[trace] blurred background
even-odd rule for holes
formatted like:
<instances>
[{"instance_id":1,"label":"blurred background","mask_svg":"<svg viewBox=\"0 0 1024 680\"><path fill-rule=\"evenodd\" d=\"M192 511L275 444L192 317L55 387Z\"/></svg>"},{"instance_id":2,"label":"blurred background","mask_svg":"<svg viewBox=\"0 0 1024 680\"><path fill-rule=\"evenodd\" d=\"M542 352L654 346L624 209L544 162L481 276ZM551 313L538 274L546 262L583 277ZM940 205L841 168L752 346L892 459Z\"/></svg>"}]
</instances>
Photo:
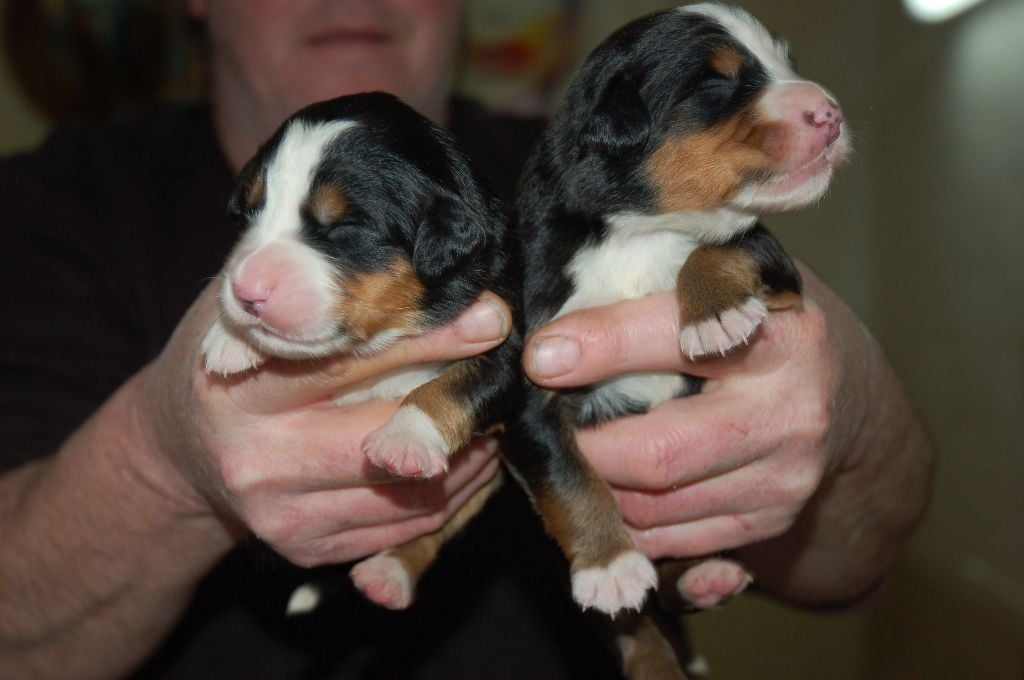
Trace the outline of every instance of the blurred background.
<instances>
[{"instance_id":1,"label":"blurred background","mask_svg":"<svg viewBox=\"0 0 1024 680\"><path fill-rule=\"evenodd\" d=\"M794 254L818 271L855 309L880 340L908 386L937 445L941 459L932 509L892 578L871 601L852 612L807 614L750 595L694 619L695 635L718 679L1024 678L1024 12L1023 0L986 0L943 22L916 20L899 0L745 0L741 4L790 40L804 76L821 81L839 97L854 132L856 155L821 206L767 222ZM0 0L3 11L0 57L0 154L33 148L58 121L105 112L154 97L193 97L202 92L202 62L175 0ZM545 112L556 102L567 75L602 37L629 19L673 4L644 0L467 0L467 37L461 89L496 108L523 113Z\"/></svg>"}]
</instances>

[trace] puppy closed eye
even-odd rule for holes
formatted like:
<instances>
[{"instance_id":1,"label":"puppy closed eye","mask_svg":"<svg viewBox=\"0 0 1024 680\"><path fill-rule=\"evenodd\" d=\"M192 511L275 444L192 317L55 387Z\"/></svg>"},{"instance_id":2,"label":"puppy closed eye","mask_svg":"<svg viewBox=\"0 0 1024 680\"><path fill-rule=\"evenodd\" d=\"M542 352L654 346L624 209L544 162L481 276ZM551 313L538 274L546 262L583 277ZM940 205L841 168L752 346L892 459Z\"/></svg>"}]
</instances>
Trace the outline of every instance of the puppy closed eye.
<instances>
[{"instance_id":1,"label":"puppy closed eye","mask_svg":"<svg viewBox=\"0 0 1024 680\"><path fill-rule=\"evenodd\" d=\"M332 242L342 242L350 240L358 236L361 228L361 224L358 220L351 218L347 218L322 227L325 237Z\"/></svg>"}]
</instances>

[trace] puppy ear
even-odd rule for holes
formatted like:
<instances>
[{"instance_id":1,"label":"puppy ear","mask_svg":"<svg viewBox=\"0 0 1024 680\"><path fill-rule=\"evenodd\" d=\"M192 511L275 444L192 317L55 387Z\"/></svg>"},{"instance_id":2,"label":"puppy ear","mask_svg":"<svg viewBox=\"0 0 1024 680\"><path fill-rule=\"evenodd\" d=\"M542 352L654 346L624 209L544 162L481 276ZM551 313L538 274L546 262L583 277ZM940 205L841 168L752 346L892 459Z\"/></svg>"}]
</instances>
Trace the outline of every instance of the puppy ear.
<instances>
[{"instance_id":1,"label":"puppy ear","mask_svg":"<svg viewBox=\"0 0 1024 680\"><path fill-rule=\"evenodd\" d=\"M476 211L469 210L459 198L443 197L433 201L422 213L415 235L412 259L414 269L425 283L437 282L442 278L450 275L466 264L485 243L487 235L487 225L482 223L483 217Z\"/></svg>"},{"instance_id":2,"label":"puppy ear","mask_svg":"<svg viewBox=\"0 0 1024 680\"><path fill-rule=\"evenodd\" d=\"M605 86L581 133L581 142L584 147L617 155L637 150L645 144L649 136L651 125L650 113L638 89L629 76L622 71L614 75Z\"/></svg>"},{"instance_id":3,"label":"puppy ear","mask_svg":"<svg viewBox=\"0 0 1024 680\"><path fill-rule=\"evenodd\" d=\"M233 219L242 219L256 212L263 206L265 199L265 175L260 156L249 160L240 172L228 204L228 215Z\"/></svg>"}]
</instances>

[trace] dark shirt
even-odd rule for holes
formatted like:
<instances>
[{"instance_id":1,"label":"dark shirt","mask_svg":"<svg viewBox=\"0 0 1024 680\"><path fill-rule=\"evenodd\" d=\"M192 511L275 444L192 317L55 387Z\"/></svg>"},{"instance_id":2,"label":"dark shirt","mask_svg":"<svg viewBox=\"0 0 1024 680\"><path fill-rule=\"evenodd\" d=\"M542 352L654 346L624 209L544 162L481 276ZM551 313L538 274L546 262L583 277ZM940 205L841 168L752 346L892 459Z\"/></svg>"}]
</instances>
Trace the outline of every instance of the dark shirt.
<instances>
[{"instance_id":1,"label":"dark shirt","mask_svg":"<svg viewBox=\"0 0 1024 680\"><path fill-rule=\"evenodd\" d=\"M158 106L103 124L81 125L57 132L36 152L0 161L0 386L0 471L55 451L63 440L121 384L160 351L180 318L222 263L237 235L224 213L233 178L218 146L207 108ZM292 566L254 539L239 546L202 581L180 625L133 678L247 678L520 679L620 677L592 621L578 612L568 593L568 567L517 488L509 483L467 530L447 548L420 586L416 604L406 612L390 612L369 604L347 583L311 616L285 618L288 595L312 573ZM451 128L507 199L539 128L538 122L495 117L464 101L454 106ZM313 575L345 574L346 565L313 570Z\"/></svg>"}]
</instances>

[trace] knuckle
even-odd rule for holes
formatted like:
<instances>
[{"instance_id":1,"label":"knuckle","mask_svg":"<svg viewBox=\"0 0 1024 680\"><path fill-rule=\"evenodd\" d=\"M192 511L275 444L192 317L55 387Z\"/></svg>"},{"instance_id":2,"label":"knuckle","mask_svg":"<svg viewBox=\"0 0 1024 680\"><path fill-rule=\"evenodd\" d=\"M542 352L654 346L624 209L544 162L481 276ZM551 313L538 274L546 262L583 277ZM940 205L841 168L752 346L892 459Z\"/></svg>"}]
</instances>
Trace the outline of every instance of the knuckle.
<instances>
[{"instance_id":1,"label":"knuckle","mask_svg":"<svg viewBox=\"0 0 1024 680\"><path fill-rule=\"evenodd\" d=\"M652 528L659 525L662 513L662 506L660 500L644 493L625 493L618 496L621 514L628 525L640 530Z\"/></svg>"},{"instance_id":2,"label":"knuckle","mask_svg":"<svg viewBox=\"0 0 1024 680\"><path fill-rule=\"evenodd\" d=\"M797 464L780 476L778 487L779 501L779 507L794 515L802 509L817 490L823 473L821 466L813 459Z\"/></svg>"}]
</instances>

